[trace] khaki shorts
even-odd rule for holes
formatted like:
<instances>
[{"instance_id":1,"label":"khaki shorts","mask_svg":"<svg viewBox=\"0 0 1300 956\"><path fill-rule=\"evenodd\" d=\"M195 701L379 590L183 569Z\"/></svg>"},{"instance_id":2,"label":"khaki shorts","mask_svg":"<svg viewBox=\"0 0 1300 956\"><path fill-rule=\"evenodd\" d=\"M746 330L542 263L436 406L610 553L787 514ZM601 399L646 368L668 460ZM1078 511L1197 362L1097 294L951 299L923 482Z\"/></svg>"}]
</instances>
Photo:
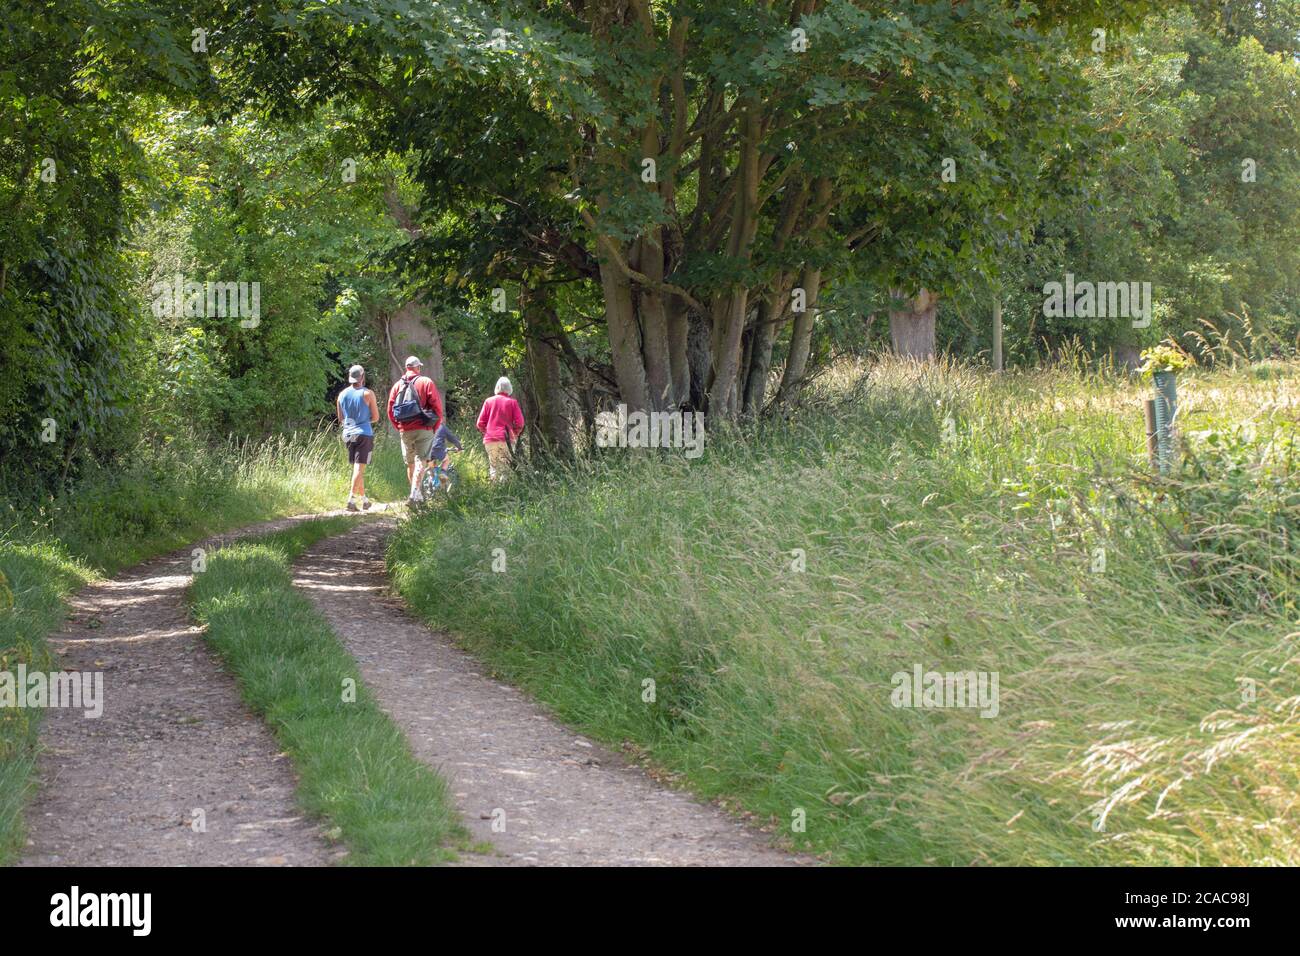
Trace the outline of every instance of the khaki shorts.
<instances>
[{"instance_id":1,"label":"khaki shorts","mask_svg":"<svg viewBox=\"0 0 1300 956\"><path fill-rule=\"evenodd\" d=\"M506 441L495 442L485 441L484 446L487 454L489 466L489 476L491 480L502 480L508 475L511 465L510 453Z\"/></svg>"},{"instance_id":2,"label":"khaki shorts","mask_svg":"<svg viewBox=\"0 0 1300 956\"><path fill-rule=\"evenodd\" d=\"M434 440L434 431L430 429L415 429L400 432L403 461L408 467L416 460L427 460ZM415 459L410 456L415 455Z\"/></svg>"}]
</instances>

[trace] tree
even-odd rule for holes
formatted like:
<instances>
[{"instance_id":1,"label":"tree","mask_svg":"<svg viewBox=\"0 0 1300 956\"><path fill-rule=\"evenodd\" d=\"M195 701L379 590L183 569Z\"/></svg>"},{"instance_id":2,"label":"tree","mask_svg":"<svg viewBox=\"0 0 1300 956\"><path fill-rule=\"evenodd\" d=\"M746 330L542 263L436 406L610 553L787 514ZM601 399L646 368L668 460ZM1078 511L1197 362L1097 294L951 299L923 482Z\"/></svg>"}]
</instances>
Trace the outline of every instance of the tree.
<instances>
[{"instance_id":1,"label":"tree","mask_svg":"<svg viewBox=\"0 0 1300 956\"><path fill-rule=\"evenodd\" d=\"M22 412L0 421L0 457L4 457L10 492L52 490L75 473L76 464L110 452L124 413L122 400L137 332L134 312L125 291L130 273L122 245L131 222L140 210L140 187L152 173L131 135L153 97L165 91L198 86L204 73L177 43L170 9L146 2L105 5L83 0L14 0L0 25L0 213L6 226L0 233L0 340L6 372L0 383L0 403Z\"/></svg>"},{"instance_id":2,"label":"tree","mask_svg":"<svg viewBox=\"0 0 1300 956\"><path fill-rule=\"evenodd\" d=\"M987 268L981 234L1022 229L1037 198L1068 165L1069 108L1077 83L1060 65L1064 36L1052 26L1114 11L1109 4L951 4L805 0L728 5L625 0L499 6L390 2L363 8L336 5L243 18L219 31L220 48L235 62L233 94L256 98L283 112L338 95L365 101L376 141L418 150L426 167L470 166L452 181L504 203L539 207L538 250L584 277L594 262L614 372L622 401L639 408L691 403L724 418L762 406L774 342L792 326L782 391L798 387L822 287L846 271L870 275L879 287L941 295L972 268ZM426 219L448 208L450 193L426 179ZM510 143L511 150L475 163L477 142Z\"/></svg>"},{"instance_id":3,"label":"tree","mask_svg":"<svg viewBox=\"0 0 1300 956\"><path fill-rule=\"evenodd\" d=\"M403 214L411 190L401 157L360 158L349 115L323 108L292 123L270 123L246 111L213 123L190 111L168 111L148 145L158 169L155 210L140 224L138 246L146 258L140 285L155 339L157 407L184 409L177 424L192 423L218 434L266 434L316 420L329 411L329 384L340 379L340 367L364 357L373 386L381 388L395 348L423 352L419 300L383 261L388 252L411 238ZM234 317L207 309L156 308L157 294L169 291L176 277L195 283L244 283L257 289L259 315Z\"/></svg>"}]
</instances>

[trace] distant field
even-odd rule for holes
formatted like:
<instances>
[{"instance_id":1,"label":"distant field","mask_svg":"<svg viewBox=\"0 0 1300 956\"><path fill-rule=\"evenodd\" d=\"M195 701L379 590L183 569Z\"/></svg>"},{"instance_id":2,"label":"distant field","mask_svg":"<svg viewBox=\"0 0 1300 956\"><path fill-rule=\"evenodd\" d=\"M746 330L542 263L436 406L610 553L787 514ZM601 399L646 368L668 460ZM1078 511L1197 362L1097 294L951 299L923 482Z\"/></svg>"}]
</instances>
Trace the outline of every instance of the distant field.
<instances>
[{"instance_id":1,"label":"distant field","mask_svg":"<svg viewBox=\"0 0 1300 956\"><path fill-rule=\"evenodd\" d=\"M700 793L756 815L789 842L846 864L1300 864L1295 794L1300 788L1295 578L1300 499L1293 440L1300 401L1300 368L1282 364L1182 378L1180 419L1194 462L1167 482L1152 482L1146 465L1140 400L1150 388L1124 378L1060 371L991 375L966 368L891 363L839 369L796 416L729 436L710 432L706 454L606 452L601 465L470 493L462 508L410 522L394 543L389 562L408 601L578 728L635 750ZM997 716L970 709L893 706L894 676L921 671L997 674Z\"/></svg>"}]
</instances>

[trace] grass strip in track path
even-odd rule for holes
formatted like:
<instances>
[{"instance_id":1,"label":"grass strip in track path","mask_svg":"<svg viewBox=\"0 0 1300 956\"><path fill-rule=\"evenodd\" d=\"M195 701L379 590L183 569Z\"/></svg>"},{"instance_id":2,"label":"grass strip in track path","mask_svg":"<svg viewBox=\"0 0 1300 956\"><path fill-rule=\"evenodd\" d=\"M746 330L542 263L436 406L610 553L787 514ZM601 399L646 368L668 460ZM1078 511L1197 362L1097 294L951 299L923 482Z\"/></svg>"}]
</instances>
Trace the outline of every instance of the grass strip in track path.
<instances>
[{"instance_id":1,"label":"grass strip in track path","mask_svg":"<svg viewBox=\"0 0 1300 956\"><path fill-rule=\"evenodd\" d=\"M349 852L343 862L358 865L425 865L448 861L465 836L444 783L434 771L413 756L405 738L362 683L357 665L310 600L293 588L289 562L315 542L348 526L347 519L309 523L216 553L193 586L195 615L206 625L208 641L235 676L248 705L264 717L298 770L298 801L308 813L323 820L327 837L345 844Z\"/></svg>"}]
</instances>

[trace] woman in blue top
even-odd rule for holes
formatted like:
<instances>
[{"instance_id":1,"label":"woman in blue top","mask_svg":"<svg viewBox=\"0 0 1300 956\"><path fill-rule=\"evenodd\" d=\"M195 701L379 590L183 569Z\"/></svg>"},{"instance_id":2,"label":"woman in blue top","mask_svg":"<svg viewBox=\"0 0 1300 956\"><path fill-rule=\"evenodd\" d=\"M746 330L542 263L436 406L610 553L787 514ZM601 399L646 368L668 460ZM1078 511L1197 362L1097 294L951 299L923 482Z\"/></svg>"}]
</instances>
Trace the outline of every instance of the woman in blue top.
<instances>
[{"instance_id":1,"label":"woman in blue top","mask_svg":"<svg viewBox=\"0 0 1300 956\"><path fill-rule=\"evenodd\" d=\"M365 374L362 365L353 365L348 372L350 385L338 394L337 411L349 462L353 467L352 481L346 507L348 511L357 511L359 498L361 510L367 510L372 506L364 491L364 475L366 467L370 462L374 447L373 426L379 419L377 401L373 391L364 386Z\"/></svg>"}]
</instances>

